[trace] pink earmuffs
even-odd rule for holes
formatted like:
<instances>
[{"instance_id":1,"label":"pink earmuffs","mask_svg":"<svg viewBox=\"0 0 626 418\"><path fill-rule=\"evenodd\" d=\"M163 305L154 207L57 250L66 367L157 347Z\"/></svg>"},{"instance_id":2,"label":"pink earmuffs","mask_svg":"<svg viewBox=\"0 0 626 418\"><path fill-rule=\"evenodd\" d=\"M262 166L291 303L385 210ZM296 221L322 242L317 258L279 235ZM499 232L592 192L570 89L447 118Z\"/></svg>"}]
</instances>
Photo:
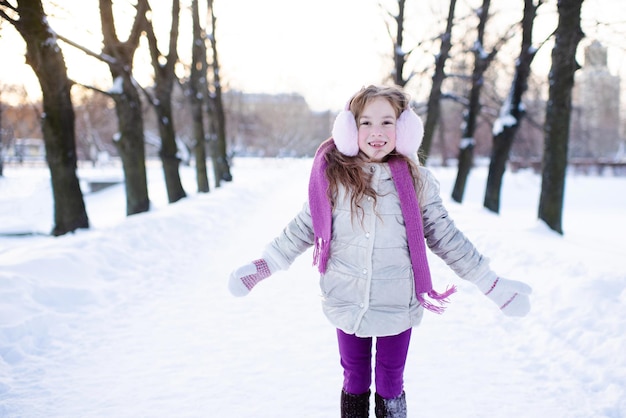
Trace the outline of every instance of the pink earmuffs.
<instances>
[{"instance_id":1,"label":"pink earmuffs","mask_svg":"<svg viewBox=\"0 0 626 418\"><path fill-rule=\"evenodd\" d=\"M421 144L424 132L423 124L421 118L409 107L402 112L396 123L396 149L398 153L412 158L417 152ZM343 154L347 156L356 156L359 150L358 141L358 129L354 115L349 109L349 103L345 109L338 114L333 125L332 134L337 149Z\"/></svg>"}]
</instances>

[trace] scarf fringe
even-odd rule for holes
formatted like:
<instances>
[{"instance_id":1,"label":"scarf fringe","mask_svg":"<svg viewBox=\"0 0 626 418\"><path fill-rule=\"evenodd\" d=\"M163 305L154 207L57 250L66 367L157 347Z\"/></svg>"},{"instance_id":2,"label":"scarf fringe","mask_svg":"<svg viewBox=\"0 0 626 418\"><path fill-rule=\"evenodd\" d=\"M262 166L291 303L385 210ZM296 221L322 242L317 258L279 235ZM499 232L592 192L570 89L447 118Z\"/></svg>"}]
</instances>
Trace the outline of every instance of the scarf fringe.
<instances>
[{"instance_id":1,"label":"scarf fringe","mask_svg":"<svg viewBox=\"0 0 626 418\"><path fill-rule=\"evenodd\" d=\"M317 265L320 273L325 273L327 264L329 257L329 242L320 237L315 240L313 255L313 265Z\"/></svg>"},{"instance_id":2,"label":"scarf fringe","mask_svg":"<svg viewBox=\"0 0 626 418\"><path fill-rule=\"evenodd\" d=\"M445 293L440 293L433 290L426 293L421 293L416 296L421 305L426 309L437 314L442 314L446 310L444 304L449 303L448 297L455 293L457 290L454 285L446 289ZM426 295L430 298L437 302L439 306L434 304L429 301L425 299L424 295Z\"/></svg>"}]
</instances>

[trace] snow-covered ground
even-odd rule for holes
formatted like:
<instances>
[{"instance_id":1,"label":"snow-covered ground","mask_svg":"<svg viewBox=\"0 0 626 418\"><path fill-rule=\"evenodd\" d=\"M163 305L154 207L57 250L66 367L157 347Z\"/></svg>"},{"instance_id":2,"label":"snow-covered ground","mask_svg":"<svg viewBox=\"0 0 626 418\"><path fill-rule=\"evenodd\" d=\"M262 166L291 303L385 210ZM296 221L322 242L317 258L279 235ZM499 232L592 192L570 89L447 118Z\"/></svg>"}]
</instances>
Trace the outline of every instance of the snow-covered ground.
<instances>
[{"instance_id":1,"label":"snow-covered ground","mask_svg":"<svg viewBox=\"0 0 626 418\"><path fill-rule=\"evenodd\" d=\"M167 205L162 173L157 166L149 168L149 188L153 209L148 213L126 217L123 185L84 195L92 229L56 238L45 235L52 227L52 204L47 170L6 167L0 182L0 233L40 232L44 235L0 237L0 416L14 418L79 418L330 417L339 416L339 395L342 379L334 331L321 313L316 269L311 266L311 251L299 258L289 271L279 273L257 286L247 298L232 298L226 287L229 271L259 256L264 247L300 209L306 196L310 159L235 159L234 181L203 195L195 192L193 168L183 167L181 173L189 198ZM626 178L568 176L564 217L564 237L552 232L536 219L541 178L529 171L506 175L500 217L482 209L486 168L473 169L462 206L448 199L456 173L453 168L432 168L442 184L443 199L457 224L489 258L500 275L529 283L533 288L531 315L520 320L506 317L471 285L459 279L437 257L430 257L436 289L454 282L460 288L444 315L426 314L422 325L413 332L405 383L410 417L544 417L555 418L626 417L626 221ZM96 170L80 169L81 179L121 176L118 169Z\"/></svg>"}]
</instances>

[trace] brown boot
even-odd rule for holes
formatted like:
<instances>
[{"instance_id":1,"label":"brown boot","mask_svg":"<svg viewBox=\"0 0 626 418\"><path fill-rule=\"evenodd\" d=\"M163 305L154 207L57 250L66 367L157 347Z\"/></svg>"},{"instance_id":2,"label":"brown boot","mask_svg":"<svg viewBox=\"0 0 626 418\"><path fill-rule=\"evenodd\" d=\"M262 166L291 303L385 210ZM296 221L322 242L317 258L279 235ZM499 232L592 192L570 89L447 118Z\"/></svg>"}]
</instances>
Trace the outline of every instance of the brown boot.
<instances>
[{"instance_id":1,"label":"brown boot","mask_svg":"<svg viewBox=\"0 0 626 418\"><path fill-rule=\"evenodd\" d=\"M369 405L370 391L359 395L350 394L342 390L341 395L341 418L369 418Z\"/></svg>"},{"instance_id":2,"label":"brown boot","mask_svg":"<svg viewBox=\"0 0 626 418\"><path fill-rule=\"evenodd\" d=\"M407 407L406 403L405 392L402 392L398 397L391 399L385 399L381 397L377 392L375 395L375 414L376 418L407 418Z\"/></svg>"}]
</instances>

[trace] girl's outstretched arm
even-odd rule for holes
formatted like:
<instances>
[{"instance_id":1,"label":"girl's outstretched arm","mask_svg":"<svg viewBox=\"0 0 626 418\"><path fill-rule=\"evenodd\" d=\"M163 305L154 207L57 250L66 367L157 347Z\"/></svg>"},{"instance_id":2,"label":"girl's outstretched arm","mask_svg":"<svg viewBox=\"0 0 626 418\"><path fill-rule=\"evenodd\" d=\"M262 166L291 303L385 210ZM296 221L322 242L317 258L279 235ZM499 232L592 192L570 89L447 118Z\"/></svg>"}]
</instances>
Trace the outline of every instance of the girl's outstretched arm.
<instances>
[{"instance_id":1,"label":"girl's outstretched arm","mask_svg":"<svg viewBox=\"0 0 626 418\"><path fill-rule=\"evenodd\" d=\"M238 268L231 273L228 283L229 290L233 295L238 297L245 296L262 280L281 270L286 270L298 256L312 246L314 238L309 207L307 202L301 211L265 249L261 258L253 261Z\"/></svg>"},{"instance_id":2,"label":"girl's outstretched arm","mask_svg":"<svg viewBox=\"0 0 626 418\"><path fill-rule=\"evenodd\" d=\"M530 303L529 296L532 290L527 284L518 281L510 280L499 277L491 270L488 259L481 254L473 244L456 226L443 205L439 192L439 183L427 169L421 168L421 173L424 184L423 192L421 198L425 237L429 248L452 268L458 276L475 284L484 295L495 303L506 316L525 316L530 310Z\"/></svg>"}]
</instances>

